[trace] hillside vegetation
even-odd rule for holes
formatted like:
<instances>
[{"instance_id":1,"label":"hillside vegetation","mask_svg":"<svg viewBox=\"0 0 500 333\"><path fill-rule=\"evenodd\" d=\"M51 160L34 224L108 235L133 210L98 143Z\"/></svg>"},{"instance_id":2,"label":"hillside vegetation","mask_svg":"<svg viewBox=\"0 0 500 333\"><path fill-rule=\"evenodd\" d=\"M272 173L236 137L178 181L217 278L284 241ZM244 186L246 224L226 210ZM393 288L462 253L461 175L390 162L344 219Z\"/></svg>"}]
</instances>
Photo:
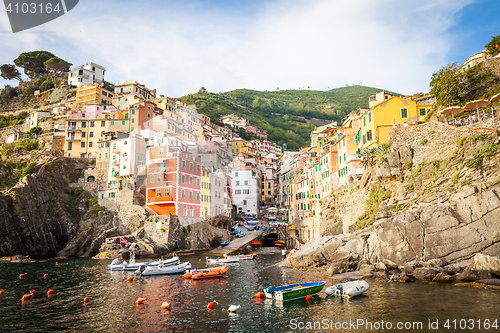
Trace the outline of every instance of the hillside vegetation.
<instances>
[{"instance_id":1,"label":"hillside vegetation","mask_svg":"<svg viewBox=\"0 0 500 333\"><path fill-rule=\"evenodd\" d=\"M261 91L242 89L217 94L208 92L203 88L197 93L181 97L178 99L188 104L195 104L198 112L209 116L214 123L220 124L220 116L233 113L248 119L251 124L259 126L266 130L269 135L268 140L281 145L286 144L288 150L297 150L310 144L310 133L315 127L310 120L314 118L329 121L341 121L348 113L361 107L368 107L368 97L381 91L383 89L361 86L349 86L326 91L304 90L293 90Z\"/></svg>"}]
</instances>

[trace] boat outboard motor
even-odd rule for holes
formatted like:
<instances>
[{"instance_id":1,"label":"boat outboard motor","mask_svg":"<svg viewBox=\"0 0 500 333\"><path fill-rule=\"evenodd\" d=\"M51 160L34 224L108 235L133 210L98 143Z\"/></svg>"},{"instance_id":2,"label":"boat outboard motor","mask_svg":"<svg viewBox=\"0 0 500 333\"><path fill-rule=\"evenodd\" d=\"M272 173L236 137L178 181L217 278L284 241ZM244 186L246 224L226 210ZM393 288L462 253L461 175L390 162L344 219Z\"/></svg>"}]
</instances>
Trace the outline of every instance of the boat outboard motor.
<instances>
[{"instance_id":1,"label":"boat outboard motor","mask_svg":"<svg viewBox=\"0 0 500 333\"><path fill-rule=\"evenodd\" d=\"M111 263L110 265L119 265L121 261L120 258L115 258Z\"/></svg>"},{"instance_id":2,"label":"boat outboard motor","mask_svg":"<svg viewBox=\"0 0 500 333\"><path fill-rule=\"evenodd\" d=\"M145 271L146 267L145 265L142 265L137 269L136 274L137 274L141 275L139 276L142 277L142 273Z\"/></svg>"}]
</instances>

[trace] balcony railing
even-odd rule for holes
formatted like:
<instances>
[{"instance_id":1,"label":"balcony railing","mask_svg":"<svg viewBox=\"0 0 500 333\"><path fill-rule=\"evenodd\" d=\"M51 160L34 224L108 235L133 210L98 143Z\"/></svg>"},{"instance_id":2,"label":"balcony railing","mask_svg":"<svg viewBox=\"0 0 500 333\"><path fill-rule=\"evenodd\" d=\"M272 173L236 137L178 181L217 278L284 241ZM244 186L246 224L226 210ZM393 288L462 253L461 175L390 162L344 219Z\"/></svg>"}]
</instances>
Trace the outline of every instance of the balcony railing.
<instances>
[{"instance_id":1,"label":"balcony railing","mask_svg":"<svg viewBox=\"0 0 500 333\"><path fill-rule=\"evenodd\" d=\"M66 141L80 141L80 138L70 137L66 137Z\"/></svg>"},{"instance_id":2,"label":"balcony railing","mask_svg":"<svg viewBox=\"0 0 500 333\"><path fill-rule=\"evenodd\" d=\"M81 127L72 126L68 126L67 129L69 131L81 131Z\"/></svg>"}]
</instances>

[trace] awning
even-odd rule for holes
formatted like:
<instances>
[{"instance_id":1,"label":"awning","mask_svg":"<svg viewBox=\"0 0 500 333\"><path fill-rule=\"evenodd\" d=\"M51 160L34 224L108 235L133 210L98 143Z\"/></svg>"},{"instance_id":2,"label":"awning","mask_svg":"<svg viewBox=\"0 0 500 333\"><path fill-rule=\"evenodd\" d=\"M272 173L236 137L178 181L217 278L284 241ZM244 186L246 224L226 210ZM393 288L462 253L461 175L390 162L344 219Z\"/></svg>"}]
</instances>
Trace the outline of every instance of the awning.
<instances>
[{"instance_id":1,"label":"awning","mask_svg":"<svg viewBox=\"0 0 500 333\"><path fill-rule=\"evenodd\" d=\"M254 240L253 242L252 240L252 245L260 245L262 244L258 241Z\"/></svg>"}]
</instances>

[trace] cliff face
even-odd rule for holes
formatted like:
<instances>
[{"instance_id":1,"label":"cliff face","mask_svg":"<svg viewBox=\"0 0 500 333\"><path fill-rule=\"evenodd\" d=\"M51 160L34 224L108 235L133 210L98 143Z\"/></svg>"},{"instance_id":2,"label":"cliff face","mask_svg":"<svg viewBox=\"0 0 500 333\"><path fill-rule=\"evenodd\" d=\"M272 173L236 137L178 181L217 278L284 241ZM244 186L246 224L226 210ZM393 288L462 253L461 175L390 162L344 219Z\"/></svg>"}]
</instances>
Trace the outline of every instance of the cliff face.
<instances>
[{"instance_id":1,"label":"cliff face","mask_svg":"<svg viewBox=\"0 0 500 333\"><path fill-rule=\"evenodd\" d=\"M0 195L0 207L1 211L0 218L0 257L19 254L37 257L55 256L66 244L71 236L77 230L80 217L78 207L81 191L67 187L69 183L76 182L81 175L85 165L74 160L68 159L56 159L46 163L41 163L36 166L33 173L25 177L14 187Z\"/></svg>"},{"instance_id":2,"label":"cliff face","mask_svg":"<svg viewBox=\"0 0 500 333\"><path fill-rule=\"evenodd\" d=\"M495 127L500 126L500 122L498 118L488 123L492 128L469 130L459 130L437 123L428 123L399 131L392 136L392 152L382 156L371 170L372 180L365 189L356 184L336 191L329 197L321 200L321 228L317 232L322 236L314 238L286 261L293 267L310 267L328 265L332 262L355 257L373 263L389 260L401 265L409 261L438 259L452 263L470 263L475 254L480 253L495 256L500 256L500 144Z\"/></svg>"}]
</instances>

